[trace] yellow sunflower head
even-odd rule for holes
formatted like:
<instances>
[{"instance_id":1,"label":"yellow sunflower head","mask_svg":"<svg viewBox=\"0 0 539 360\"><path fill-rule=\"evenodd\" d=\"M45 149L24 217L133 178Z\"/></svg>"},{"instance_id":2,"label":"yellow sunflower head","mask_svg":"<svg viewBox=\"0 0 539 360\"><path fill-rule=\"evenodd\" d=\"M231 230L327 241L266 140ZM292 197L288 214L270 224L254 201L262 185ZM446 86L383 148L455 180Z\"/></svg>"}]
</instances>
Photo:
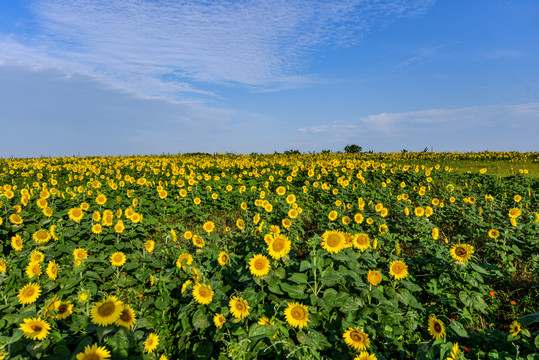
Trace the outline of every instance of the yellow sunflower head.
<instances>
[{"instance_id":1,"label":"yellow sunflower head","mask_svg":"<svg viewBox=\"0 0 539 360\"><path fill-rule=\"evenodd\" d=\"M337 231L326 231L322 236L321 246L326 250L331 253L337 253L343 249L345 242L344 236L341 232Z\"/></svg>"},{"instance_id":2,"label":"yellow sunflower head","mask_svg":"<svg viewBox=\"0 0 539 360\"><path fill-rule=\"evenodd\" d=\"M444 336L445 334L445 329L442 322L441 321L437 319L435 315L431 315L429 316L428 325L428 331L431 336L433 336L433 338L437 340Z\"/></svg>"},{"instance_id":3,"label":"yellow sunflower head","mask_svg":"<svg viewBox=\"0 0 539 360\"><path fill-rule=\"evenodd\" d=\"M370 342L368 334L360 330L356 327L350 327L344 332L343 336L345 343L351 347L356 350L367 350L370 346Z\"/></svg>"},{"instance_id":4,"label":"yellow sunflower head","mask_svg":"<svg viewBox=\"0 0 539 360\"><path fill-rule=\"evenodd\" d=\"M200 304L207 305L211 303L214 293L214 291L212 290L210 285L206 285L198 283L193 286L193 290L192 293L195 300Z\"/></svg>"},{"instance_id":5,"label":"yellow sunflower head","mask_svg":"<svg viewBox=\"0 0 539 360\"><path fill-rule=\"evenodd\" d=\"M271 257L275 259L279 259L285 256L290 252L291 248L291 243L289 239L285 236L281 234L276 234L268 247L268 252Z\"/></svg>"},{"instance_id":6,"label":"yellow sunflower head","mask_svg":"<svg viewBox=\"0 0 539 360\"><path fill-rule=\"evenodd\" d=\"M90 313L91 321L95 324L101 326L105 326L113 324L117 321L121 314L123 309L123 303L114 296L110 296L103 301L97 303L91 307Z\"/></svg>"},{"instance_id":7,"label":"yellow sunflower head","mask_svg":"<svg viewBox=\"0 0 539 360\"><path fill-rule=\"evenodd\" d=\"M408 275L408 267L403 261L397 260L398 261L393 261L390 265L390 269L389 274L393 276L396 280L405 279Z\"/></svg>"},{"instance_id":8,"label":"yellow sunflower head","mask_svg":"<svg viewBox=\"0 0 539 360\"><path fill-rule=\"evenodd\" d=\"M264 276L268 274L270 270L270 263L269 259L265 256L260 254L257 254L252 257L249 261L250 271L252 275L259 277Z\"/></svg>"},{"instance_id":9,"label":"yellow sunflower head","mask_svg":"<svg viewBox=\"0 0 539 360\"><path fill-rule=\"evenodd\" d=\"M309 321L309 312L307 306L303 305L299 303L294 302L289 304L284 311L285 317L288 324L293 327L298 328L302 328L307 326Z\"/></svg>"},{"instance_id":10,"label":"yellow sunflower head","mask_svg":"<svg viewBox=\"0 0 539 360\"><path fill-rule=\"evenodd\" d=\"M85 347L84 352L82 352L76 355L76 360L106 360L110 358L110 352L103 346L98 348L98 344L91 345L93 346L88 345Z\"/></svg>"},{"instance_id":11,"label":"yellow sunflower head","mask_svg":"<svg viewBox=\"0 0 539 360\"><path fill-rule=\"evenodd\" d=\"M454 244L450 250L450 252L451 256L458 262L463 263L468 262L471 258L471 256L474 252L474 247L468 244Z\"/></svg>"},{"instance_id":12,"label":"yellow sunflower head","mask_svg":"<svg viewBox=\"0 0 539 360\"><path fill-rule=\"evenodd\" d=\"M247 301L241 298L242 297L233 296L229 302L229 307L230 311L235 318L241 320L242 320L248 316L250 307L247 302Z\"/></svg>"}]
</instances>

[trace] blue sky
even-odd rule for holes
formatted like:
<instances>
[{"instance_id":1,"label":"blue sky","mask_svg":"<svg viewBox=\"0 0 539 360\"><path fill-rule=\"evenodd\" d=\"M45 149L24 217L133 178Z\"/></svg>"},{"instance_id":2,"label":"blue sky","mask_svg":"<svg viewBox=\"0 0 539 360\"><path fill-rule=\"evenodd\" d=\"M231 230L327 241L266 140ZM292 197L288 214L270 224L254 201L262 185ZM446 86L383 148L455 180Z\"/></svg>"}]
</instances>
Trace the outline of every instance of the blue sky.
<instances>
[{"instance_id":1,"label":"blue sky","mask_svg":"<svg viewBox=\"0 0 539 360\"><path fill-rule=\"evenodd\" d=\"M359 144L366 150L397 152L404 148L416 152L428 147L436 151L539 151L539 2L526 0L510 1L487 0L461 1L408 0L302 1L278 0L248 1L106 0L26 0L0 2L0 157L149 154L199 152L271 153L294 148L303 152L327 150L340 151L348 144Z\"/></svg>"}]
</instances>

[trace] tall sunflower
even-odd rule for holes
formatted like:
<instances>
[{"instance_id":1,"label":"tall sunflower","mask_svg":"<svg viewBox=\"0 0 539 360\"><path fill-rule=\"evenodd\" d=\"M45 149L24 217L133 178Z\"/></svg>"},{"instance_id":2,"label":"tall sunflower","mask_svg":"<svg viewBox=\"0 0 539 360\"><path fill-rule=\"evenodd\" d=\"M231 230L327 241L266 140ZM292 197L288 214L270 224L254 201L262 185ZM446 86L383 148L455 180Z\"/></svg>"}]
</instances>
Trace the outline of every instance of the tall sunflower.
<instances>
[{"instance_id":1,"label":"tall sunflower","mask_svg":"<svg viewBox=\"0 0 539 360\"><path fill-rule=\"evenodd\" d=\"M306 327L308 322L310 321L308 317L309 315L308 309L305 305L295 302L291 302L284 311L285 316L287 323L291 326L297 328L301 328Z\"/></svg>"},{"instance_id":2,"label":"tall sunflower","mask_svg":"<svg viewBox=\"0 0 539 360\"><path fill-rule=\"evenodd\" d=\"M231 300L229 301L229 305L230 311L235 318L241 320L245 318L249 315L249 311L250 307L247 302L247 301L241 298L242 297L233 296Z\"/></svg>"},{"instance_id":3,"label":"tall sunflower","mask_svg":"<svg viewBox=\"0 0 539 360\"><path fill-rule=\"evenodd\" d=\"M125 328L131 329L134 325L136 321L136 317L134 312L132 308L128 305L124 303L122 311L118 319L115 323L115 325L120 326L127 327Z\"/></svg>"},{"instance_id":4,"label":"tall sunflower","mask_svg":"<svg viewBox=\"0 0 539 360\"><path fill-rule=\"evenodd\" d=\"M370 270L367 275L367 279L369 283L375 286L377 286L382 280L382 276L380 272L376 270Z\"/></svg>"},{"instance_id":5,"label":"tall sunflower","mask_svg":"<svg viewBox=\"0 0 539 360\"><path fill-rule=\"evenodd\" d=\"M474 247L468 244L454 244L450 250L450 253L453 258L454 259L459 262L463 263L468 262L471 258L471 256L474 252Z\"/></svg>"},{"instance_id":6,"label":"tall sunflower","mask_svg":"<svg viewBox=\"0 0 539 360\"><path fill-rule=\"evenodd\" d=\"M116 266L122 266L125 264L126 260L126 255L122 252L116 252L112 254L110 258L111 265Z\"/></svg>"},{"instance_id":7,"label":"tall sunflower","mask_svg":"<svg viewBox=\"0 0 539 360\"><path fill-rule=\"evenodd\" d=\"M441 321L437 319L435 315L430 315L428 321L428 330L429 334L433 336L433 338L437 340L444 336L445 334L445 329L442 322Z\"/></svg>"},{"instance_id":8,"label":"tall sunflower","mask_svg":"<svg viewBox=\"0 0 539 360\"><path fill-rule=\"evenodd\" d=\"M290 252L291 248L291 241L285 236L281 234L277 234L268 246L268 252L271 257L275 259L279 259L285 256Z\"/></svg>"},{"instance_id":9,"label":"tall sunflower","mask_svg":"<svg viewBox=\"0 0 539 360\"><path fill-rule=\"evenodd\" d=\"M11 246L15 251L19 251L22 250L23 246L23 240L19 234L17 234L11 238Z\"/></svg>"},{"instance_id":10,"label":"tall sunflower","mask_svg":"<svg viewBox=\"0 0 539 360\"><path fill-rule=\"evenodd\" d=\"M390 265L390 269L389 274L393 276L396 280L405 279L408 275L408 267L403 261L397 260L398 261L393 261Z\"/></svg>"},{"instance_id":11,"label":"tall sunflower","mask_svg":"<svg viewBox=\"0 0 539 360\"><path fill-rule=\"evenodd\" d=\"M110 352L104 346L100 347L99 348L97 343L92 346L88 345L85 347L84 352L82 352L76 355L76 360L106 360L110 358Z\"/></svg>"},{"instance_id":12,"label":"tall sunflower","mask_svg":"<svg viewBox=\"0 0 539 360\"><path fill-rule=\"evenodd\" d=\"M356 350L367 350L370 346L370 341L368 335L364 332L360 330L356 327L350 327L344 332L343 336L345 343Z\"/></svg>"},{"instance_id":13,"label":"tall sunflower","mask_svg":"<svg viewBox=\"0 0 539 360\"><path fill-rule=\"evenodd\" d=\"M250 271L252 275L259 277L264 276L268 274L270 269L270 263L269 259L265 256L260 254L255 254L249 261Z\"/></svg>"},{"instance_id":14,"label":"tall sunflower","mask_svg":"<svg viewBox=\"0 0 539 360\"><path fill-rule=\"evenodd\" d=\"M212 300L214 293L214 291L212 290L210 285L207 285L198 283L193 286L193 289L192 294L197 303L205 305L210 304Z\"/></svg>"},{"instance_id":15,"label":"tall sunflower","mask_svg":"<svg viewBox=\"0 0 539 360\"><path fill-rule=\"evenodd\" d=\"M193 262L193 256L187 253L184 253L180 255L179 256L176 262L176 266L181 269L183 268L185 270L186 267L191 265Z\"/></svg>"},{"instance_id":16,"label":"tall sunflower","mask_svg":"<svg viewBox=\"0 0 539 360\"><path fill-rule=\"evenodd\" d=\"M17 296L19 299L19 303L24 304L30 304L35 302L40 295L41 293L41 289L38 283L30 283L20 289L19 293Z\"/></svg>"},{"instance_id":17,"label":"tall sunflower","mask_svg":"<svg viewBox=\"0 0 539 360\"><path fill-rule=\"evenodd\" d=\"M354 360L377 360L377 358L375 354L369 354L368 352L364 351L361 352L361 353L354 358Z\"/></svg>"},{"instance_id":18,"label":"tall sunflower","mask_svg":"<svg viewBox=\"0 0 539 360\"><path fill-rule=\"evenodd\" d=\"M74 305L69 301L65 301L67 302L61 302L59 306L57 307L56 312L57 312L56 319L64 319L70 316L73 312L73 307Z\"/></svg>"},{"instance_id":19,"label":"tall sunflower","mask_svg":"<svg viewBox=\"0 0 539 360\"><path fill-rule=\"evenodd\" d=\"M215 226L214 222L210 221L206 221L203 225L203 229L208 233L212 233L215 228Z\"/></svg>"},{"instance_id":20,"label":"tall sunflower","mask_svg":"<svg viewBox=\"0 0 539 360\"><path fill-rule=\"evenodd\" d=\"M19 324L19 329L24 332L24 337L34 340L43 340L48 334L51 327L49 323L39 317L37 318L25 318L23 323Z\"/></svg>"},{"instance_id":21,"label":"tall sunflower","mask_svg":"<svg viewBox=\"0 0 539 360\"><path fill-rule=\"evenodd\" d=\"M223 251L219 254L218 258L218 262L221 266L225 266L227 263L229 259L229 257L227 253Z\"/></svg>"},{"instance_id":22,"label":"tall sunflower","mask_svg":"<svg viewBox=\"0 0 539 360\"><path fill-rule=\"evenodd\" d=\"M324 249L331 253L337 253L343 249L345 241L344 235L338 231L326 231L322 236L321 245Z\"/></svg>"},{"instance_id":23,"label":"tall sunflower","mask_svg":"<svg viewBox=\"0 0 539 360\"><path fill-rule=\"evenodd\" d=\"M215 314L213 318L213 321L215 325L220 330L226 321L224 315L219 313L220 314Z\"/></svg>"},{"instance_id":24,"label":"tall sunflower","mask_svg":"<svg viewBox=\"0 0 539 360\"><path fill-rule=\"evenodd\" d=\"M354 236L352 240L354 247L358 248L359 250L363 251L367 249L371 246L369 236L365 233L361 233L354 235Z\"/></svg>"},{"instance_id":25,"label":"tall sunflower","mask_svg":"<svg viewBox=\"0 0 539 360\"><path fill-rule=\"evenodd\" d=\"M75 222L79 223L82 219L84 214L81 208L80 208L74 207L76 208L71 208L68 212L68 217Z\"/></svg>"},{"instance_id":26,"label":"tall sunflower","mask_svg":"<svg viewBox=\"0 0 539 360\"><path fill-rule=\"evenodd\" d=\"M55 261L53 260L49 262L46 271L47 275L50 280L56 280L58 273L58 267Z\"/></svg>"},{"instance_id":27,"label":"tall sunflower","mask_svg":"<svg viewBox=\"0 0 539 360\"><path fill-rule=\"evenodd\" d=\"M41 229L33 233L32 237L35 242L39 244L43 244L48 242L51 238L51 236L48 231L44 229Z\"/></svg>"},{"instance_id":28,"label":"tall sunflower","mask_svg":"<svg viewBox=\"0 0 539 360\"><path fill-rule=\"evenodd\" d=\"M38 276L42 274L42 271L40 263L36 261L31 261L28 265L25 272L26 272L27 277L31 279L32 278L35 276Z\"/></svg>"},{"instance_id":29,"label":"tall sunflower","mask_svg":"<svg viewBox=\"0 0 539 360\"><path fill-rule=\"evenodd\" d=\"M521 326L519 322L516 320L515 320L511 323L510 328L510 334L515 337L519 334L521 330Z\"/></svg>"},{"instance_id":30,"label":"tall sunflower","mask_svg":"<svg viewBox=\"0 0 539 360\"><path fill-rule=\"evenodd\" d=\"M193 245L201 249L205 247L205 242L203 238L195 234L194 234L192 238Z\"/></svg>"},{"instance_id":31,"label":"tall sunflower","mask_svg":"<svg viewBox=\"0 0 539 360\"><path fill-rule=\"evenodd\" d=\"M150 333L144 343L144 352L150 353L154 351L157 347L159 343L159 338L158 334L154 333Z\"/></svg>"},{"instance_id":32,"label":"tall sunflower","mask_svg":"<svg viewBox=\"0 0 539 360\"><path fill-rule=\"evenodd\" d=\"M122 301L119 301L116 296L110 296L103 301L96 303L91 307L90 312L91 321L96 325L105 326L115 323L121 315L123 309L123 305Z\"/></svg>"},{"instance_id":33,"label":"tall sunflower","mask_svg":"<svg viewBox=\"0 0 539 360\"><path fill-rule=\"evenodd\" d=\"M488 236L493 239L497 239L499 236L500 235L498 230L496 229L490 229L488 232Z\"/></svg>"}]
</instances>

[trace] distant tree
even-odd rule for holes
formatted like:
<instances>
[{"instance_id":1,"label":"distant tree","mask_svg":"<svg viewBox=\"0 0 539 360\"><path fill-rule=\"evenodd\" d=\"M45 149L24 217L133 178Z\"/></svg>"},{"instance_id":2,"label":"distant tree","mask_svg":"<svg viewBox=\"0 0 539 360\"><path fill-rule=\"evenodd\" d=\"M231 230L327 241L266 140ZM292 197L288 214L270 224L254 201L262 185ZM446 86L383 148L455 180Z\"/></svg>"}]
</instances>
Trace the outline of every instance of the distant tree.
<instances>
[{"instance_id":1,"label":"distant tree","mask_svg":"<svg viewBox=\"0 0 539 360\"><path fill-rule=\"evenodd\" d=\"M298 150L290 149L292 150L287 150L283 153L285 154L290 155L298 155L302 153Z\"/></svg>"},{"instance_id":2,"label":"distant tree","mask_svg":"<svg viewBox=\"0 0 539 360\"><path fill-rule=\"evenodd\" d=\"M408 150L403 148L401 151L401 153L408 153Z\"/></svg>"},{"instance_id":3,"label":"distant tree","mask_svg":"<svg viewBox=\"0 0 539 360\"><path fill-rule=\"evenodd\" d=\"M425 147L423 150L423 152L428 152L428 147Z\"/></svg>"},{"instance_id":4,"label":"distant tree","mask_svg":"<svg viewBox=\"0 0 539 360\"><path fill-rule=\"evenodd\" d=\"M329 154L333 152L330 150L324 149L326 150L322 150L321 153L322 154Z\"/></svg>"},{"instance_id":5,"label":"distant tree","mask_svg":"<svg viewBox=\"0 0 539 360\"><path fill-rule=\"evenodd\" d=\"M363 152L362 151L362 147L358 145L354 144L350 145L346 145L344 149L345 153L355 154Z\"/></svg>"}]
</instances>

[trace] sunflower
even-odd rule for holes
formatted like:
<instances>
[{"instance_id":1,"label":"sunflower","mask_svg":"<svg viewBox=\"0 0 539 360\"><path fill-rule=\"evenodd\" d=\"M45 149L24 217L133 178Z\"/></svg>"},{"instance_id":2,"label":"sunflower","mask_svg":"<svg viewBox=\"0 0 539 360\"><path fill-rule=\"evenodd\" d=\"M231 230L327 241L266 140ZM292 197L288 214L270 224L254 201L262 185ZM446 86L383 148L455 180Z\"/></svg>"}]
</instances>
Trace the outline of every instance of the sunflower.
<instances>
[{"instance_id":1,"label":"sunflower","mask_svg":"<svg viewBox=\"0 0 539 360\"><path fill-rule=\"evenodd\" d=\"M235 318L241 320L245 318L249 315L249 311L250 307L247 302L247 301L239 297L235 296L234 295L230 301L229 300L229 305L230 311Z\"/></svg>"},{"instance_id":2,"label":"sunflower","mask_svg":"<svg viewBox=\"0 0 539 360\"><path fill-rule=\"evenodd\" d=\"M68 212L69 219L73 220L73 221L78 223L79 222L82 220L84 214L81 208L80 208L74 207L76 208L71 208Z\"/></svg>"},{"instance_id":3,"label":"sunflower","mask_svg":"<svg viewBox=\"0 0 539 360\"><path fill-rule=\"evenodd\" d=\"M101 224L94 224L91 229L92 233L98 235L96 234L100 234L102 231L103 230Z\"/></svg>"},{"instance_id":4,"label":"sunflower","mask_svg":"<svg viewBox=\"0 0 539 360\"><path fill-rule=\"evenodd\" d=\"M434 240L437 240L439 237L439 229L435 227L434 229L433 227L431 234Z\"/></svg>"},{"instance_id":5,"label":"sunflower","mask_svg":"<svg viewBox=\"0 0 539 360\"><path fill-rule=\"evenodd\" d=\"M31 279L32 278L37 275L38 276L42 274L42 270L39 262L35 261L36 262L33 261L29 263L26 269L26 273L27 277Z\"/></svg>"},{"instance_id":6,"label":"sunflower","mask_svg":"<svg viewBox=\"0 0 539 360\"><path fill-rule=\"evenodd\" d=\"M100 194L96 197L95 202L99 205L104 205L107 201L107 199L105 195L101 194Z\"/></svg>"},{"instance_id":7,"label":"sunflower","mask_svg":"<svg viewBox=\"0 0 539 360\"><path fill-rule=\"evenodd\" d=\"M353 359L356 360L377 360L377 358L375 354L369 354L368 352L364 351L362 352Z\"/></svg>"},{"instance_id":8,"label":"sunflower","mask_svg":"<svg viewBox=\"0 0 539 360\"><path fill-rule=\"evenodd\" d=\"M250 271L252 275L259 277L264 276L268 274L270 269L270 263L269 259L265 256L260 254L255 254L249 261Z\"/></svg>"},{"instance_id":9,"label":"sunflower","mask_svg":"<svg viewBox=\"0 0 539 360\"><path fill-rule=\"evenodd\" d=\"M9 217L10 222L14 225L19 225L23 223L23 220L21 216L17 214L11 214Z\"/></svg>"},{"instance_id":10,"label":"sunflower","mask_svg":"<svg viewBox=\"0 0 539 360\"><path fill-rule=\"evenodd\" d=\"M382 280L382 276L380 272L376 270L370 270L367 275L367 279L369 283L375 286L377 286Z\"/></svg>"},{"instance_id":11,"label":"sunflower","mask_svg":"<svg viewBox=\"0 0 539 360\"><path fill-rule=\"evenodd\" d=\"M81 248L78 248L73 251L73 255L75 260L83 259L87 259L88 257L87 251Z\"/></svg>"},{"instance_id":12,"label":"sunflower","mask_svg":"<svg viewBox=\"0 0 539 360\"><path fill-rule=\"evenodd\" d=\"M488 232L488 236L493 239L497 239L499 236L500 235L498 230L496 229L490 229Z\"/></svg>"},{"instance_id":13,"label":"sunflower","mask_svg":"<svg viewBox=\"0 0 539 360\"><path fill-rule=\"evenodd\" d=\"M365 233L359 233L354 236L352 241L354 246L362 251L366 250L367 249L371 246L369 236Z\"/></svg>"},{"instance_id":14,"label":"sunflower","mask_svg":"<svg viewBox=\"0 0 539 360\"><path fill-rule=\"evenodd\" d=\"M223 251L218 255L218 262L221 266L225 266L227 263L229 259L229 257L227 253Z\"/></svg>"},{"instance_id":15,"label":"sunflower","mask_svg":"<svg viewBox=\"0 0 539 360\"><path fill-rule=\"evenodd\" d=\"M260 325L267 326L271 326L275 325L273 321L272 323L267 317L261 317L258 321L257 323Z\"/></svg>"},{"instance_id":16,"label":"sunflower","mask_svg":"<svg viewBox=\"0 0 539 360\"><path fill-rule=\"evenodd\" d=\"M203 225L203 229L208 233L210 233L215 229L215 225L214 222L210 221L206 221Z\"/></svg>"},{"instance_id":17,"label":"sunflower","mask_svg":"<svg viewBox=\"0 0 539 360\"><path fill-rule=\"evenodd\" d=\"M277 186L276 193L281 196L285 194L286 192L286 188L283 186L279 186L278 188Z\"/></svg>"},{"instance_id":18,"label":"sunflower","mask_svg":"<svg viewBox=\"0 0 539 360\"><path fill-rule=\"evenodd\" d=\"M40 229L33 234L32 237L36 243L41 244L47 243L51 238L51 236L48 231L44 229Z\"/></svg>"},{"instance_id":19,"label":"sunflower","mask_svg":"<svg viewBox=\"0 0 539 360\"><path fill-rule=\"evenodd\" d=\"M214 293L214 291L212 290L210 285L200 284L198 283L193 286L192 294L195 300L200 304L207 305L211 303Z\"/></svg>"},{"instance_id":20,"label":"sunflower","mask_svg":"<svg viewBox=\"0 0 539 360\"><path fill-rule=\"evenodd\" d=\"M350 327L344 332L343 336L345 343L356 350L367 350L370 346L370 341L368 336L365 332L361 331L356 327Z\"/></svg>"},{"instance_id":21,"label":"sunflower","mask_svg":"<svg viewBox=\"0 0 539 360\"><path fill-rule=\"evenodd\" d=\"M468 244L454 244L450 250L451 255L455 260L459 262L464 263L470 260L471 256L474 252L474 247Z\"/></svg>"},{"instance_id":22,"label":"sunflower","mask_svg":"<svg viewBox=\"0 0 539 360\"><path fill-rule=\"evenodd\" d=\"M125 304L124 303L122 311L118 319L115 323L115 325L120 326L127 327L125 328L131 329L134 325L136 321L136 319L135 314L133 310L129 305Z\"/></svg>"},{"instance_id":23,"label":"sunflower","mask_svg":"<svg viewBox=\"0 0 539 360\"><path fill-rule=\"evenodd\" d=\"M115 224L114 228L116 233L123 233L124 229L125 231L125 226L122 220L120 220Z\"/></svg>"},{"instance_id":24,"label":"sunflower","mask_svg":"<svg viewBox=\"0 0 539 360\"><path fill-rule=\"evenodd\" d=\"M356 213L354 216L354 221L359 224L361 224L364 220L364 216L360 213Z\"/></svg>"},{"instance_id":25,"label":"sunflower","mask_svg":"<svg viewBox=\"0 0 539 360\"><path fill-rule=\"evenodd\" d=\"M301 328L305 327L310 320L308 319L309 314L307 306L303 305L299 303L294 302L289 304L284 311L285 317L288 324L293 327L297 327Z\"/></svg>"},{"instance_id":26,"label":"sunflower","mask_svg":"<svg viewBox=\"0 0 539 360\"><path fill-rule=\"evenodd\" d=\"M145 248L148 253L152 253L154 251L155 247L155 241L151 240L148 240L145 244Z\"/></svg>"},{"instance_id":27,"label":"sunflower","mask_svg":"<svg viewBox=\"0 0 539 360\"><path fill-rule=\"evenodd\" d=\"M338 215L337 211L333 210L328 213L328 219L331 221L335 221L337 219Z\"/></svg>"},{"instance_id":28,"label":"sunflower","mask_svg":"<svg viewBox=\"0 0 539 360\"><path fill-rule=\"evenodd\" d=\"M403 261L397 260L398 261L393 261L390 265L390 269L389 274L395 277L396 280L405 279L408 275L408 267Z\"/></svg>"},{"instance_id":29,"label":"sunflower","mask_svg":"<svg viewBox=\"0 0 539 360\"><path fill-rule=\"evenodd\" d=\"M275 259L279 259L285 256L290 252L291 248L291 243L289 239L285 236L281 234L276 235L268 246L268 252L271 257Z\"/></svg>"},{"instance_id":30,"label":"sunflower","mask_svg":"<svg viewBox=\"0 0 539 360\"><path fill-rule=\"evenodd\" d=\"M73 304L69 301L63 302L63 301L57 306L56 311L56 319L61 320L66 318L70 316L69 315L73 314Z\"/></svg>"},{"instance_id":31,"label":"sunflower","mask_svg":"<svg viewBox=\"0 0 539 360\"><path fill-rule=\"evenodd\" d=\"M424 208L420 207L416 207L414 211L415 215L418 217L422 217L425 213L425 212Z\"/></svg>"},{"instance_id":32,"label":"sunflower","mask_svg":"<svg viewBox=\"0 0 539 360\"><path fill-rule=\"evenodd\" d=\"M519 217L521 214L521 210L518 208L511 208L508 214L511 219L515 219Z\"/></svg>"},{"instance_id":33,"label":"sunflower","mask_svg":"<svg viewBox=\"0 0 539 360\"><path fill-rule=\"evenodd\" d=\"M241 230L244 230L245 226L244 220L240 218L241 219L237 219L236 223L236 227Z\"/></svg>"},{"instance_id":34,"label":"sunflower","mask_svg":"<svg viewBox=\"0 0 539 360\"><path fill-rule=\"evenodd\" d=\"M282 223L283 227L288 229L289 228L291 227L292 223L290 219L286 218L284 218L283 220L282 218Z\"/></svg>"},{"instance_id":35,"label":"sunflower","mask_svg":"<svg viewBox=\"0 0 539 360\"><path fill-rule=\"evenodd\" d=\"M433 336L433 338L437 340L444 336L445 334L445 329L442 322L441 321L437 319L435 315L430 315L428 321L428 330L429 334Z\"/></svg>"},{"instance_id":36,"label":"sunflower","mask_svg":"<svg viewBox=\"0 0 539 360\"><path fill-rule=\"evenodd\" d=\"M181 292L183 296L183 293L187 290L189 286L192 286L192 280L189 280L185 281L182 285Z\"/></svg>"},{"instance_id":37,"label":"sunflower","mask_svg":"<svg viewBox=\"0 0 539 360\"><path fill-rule=\"evenodd\" d=\"M58 267L55 261L53 260L49 262L46 271L47 275L50 280L56 280L58 273Z\"/></svg>"},{"instance_id":38,"label":"sunflower","mask_svg":"<svg viewBox=\"0 0 539 360\"><path fill-rule=\"evenodd\" d=\"M459 352L459 347L458 343L454 343L452 347L451 356L446 359L447 360L456 360L460 359Z\"/></svg>"},{"instance_id":39,"label":"sunflower","mask_svg":"<svg viewBox=\"0 0 539 360\"><path fill-rule=\"evenodd\" d=\"M11 247L16 251L21 251L23 247L23 240L19 234L17 234L11 238Z\"/></svg>"},{"instance_id":40,"label":"sunflower","mask_svg":"<svg viewBox=\"0 0 539 360\"><path fill-rule=\"evenodd\" d=\"M433 209L429 206L428 205L425 209L425 215L426 217L430 217L433 213Z\"/></svg>"},{"instance_id":41,"label":"sunflower","mask_svg":"<svg viewBox=\"0 0 539 360\"><path fill-rule=\"evenodd\" d=\"M176 266L179 268L183 268L185 270L186 267L191 265L193 262L193 256L187 253L182 253L178 258L176 262Z\"/></svg>"},{"instance_id":42,"label":"sunflower","mask_svg":"<svg viewBox=\"0 0 539 360\"><path fill-rule=\"evenodd\" d=\"M0 259L0 273L5 273L7 270L7 266L4 260Z\"/></svg>"},{"instance_id":43,"label":"sunflower","mask_svg":"<svg viewBox=\"0 0 539 360\"><path fill-rule=\"evenodd\" d=\"M123 266L126 262L126 255L122 252L116 252L112 254L110 258L111 265L116 266Z\"/></svg>"},{"instance_id":44,"label":"sunflower","mask_svg":"<svg viewBox=\"0 0 539 360\"><path fill-rule=\"evenodd\" d=\"M288 204L292 204L296 202L296 196L293 194L289 194L286 198L287 205Z\"/></svg>"},{"instance_id":45,"label":"sunflower","mask_svg":"<svg viewBox=\"0 0 539 360\"><path fill-rule=\"evenodd\" d=\"M218 329L221 329L224 324L226 321L226 320L223 314L215 314L213 318L213 321L215 325Z\"/></svg>"},{"instance_id":46,"label":"sunflower","mask_svg":"<svg viewBox=\"0 0 539 360\"><path fill-rule=\"evenodd\" d=\"M322 236L321 246L326 250L331 253L338 253L344 246L345 239L343 234L338 231L326 231Z\"/></svg>"},{"instance_id":47,"label":"sunflower","mask_svg":"<svg viewBox=\"0 0 539 360\"><path fill-rule=\"evenodd\" d=\"M96 325L105 326L115 323L121 315L123 309L123 305L122 301L119 301L116 296L110 296L103 301L97 303L91 307L90 312L91 321Z\"/></svg>"},{"instance_id":48,"label":"sunflower","mask_svg":"<svg viewBox=\"0 0 539 360\"><path fill-rule=\"evenodd\" d=\"M30 261L35 262L40 262L44 261L44 254L41 252L37 250L35 250L31 253L30 257Z\"/></svg>"},{"instance_id":49,"label":"sunflower","mask_svg":"<svg viewBox=\"0 0 539 360\"><path fill-rule=\"evenodd\" d=\"M97 222L101 220L101 215L99 211L94 211L93 215L92 216L92 220L95 222Z\"/></svg>"},{"instance_id":50,"label":"sunflower","mask_svg":"<svg viewBox=\"0 0 539 360\"><path fill-rule=\"evenodd\" d=\"M154 351L157 347L159 343L159 338L158 334L154 333L150 333L144 343L144 352L150 353Z\"/></svg>"},{"instance_id":51,"label":"sunflower","mask_svg":"<svg viewBox=\"0 0 539 360\"><path fill-rule=\"evenodd\" d=\"M518 335L521 330L521 326L520 323L516 320L515 320L511 323L510 328L510 334L515 337Z\"/></svg>"},{"instance_id":52,"label":"sunflower","mask_svg":"<svg viewBox=\"0 0 539 360\"><path fill-rule=\"evenodd\" d=\"M84 350L84 352L82 352L76 355L76 360L105 360L110 358L110 353L104 346L100 347L99 348L97 344L92 345L94 346L87 345Z\"/></svg>"},{"instance_id":53,"label":"sunflower","mask_svg":"<svg viewBox=\"0 0 539 360\"><path fill-rule=\"evenodd\" d=\"M195 234L192 239L193 245L194 245L199 248L204 248L205 244L205 242L203 238Z\"/></svg>"},{"instance_id":54,"label":"sunflower","mask_svg":"<svg viewBox=\"0 0 539 360\"><path fill-rule=\"evenodd\" d=\"M50 324L38 317L39 318L25 318L23 323L19 325L19 329L24 332L24 337L34 340L43 340L48 334L51 328Z\"/></svg>"}]
</instances>

